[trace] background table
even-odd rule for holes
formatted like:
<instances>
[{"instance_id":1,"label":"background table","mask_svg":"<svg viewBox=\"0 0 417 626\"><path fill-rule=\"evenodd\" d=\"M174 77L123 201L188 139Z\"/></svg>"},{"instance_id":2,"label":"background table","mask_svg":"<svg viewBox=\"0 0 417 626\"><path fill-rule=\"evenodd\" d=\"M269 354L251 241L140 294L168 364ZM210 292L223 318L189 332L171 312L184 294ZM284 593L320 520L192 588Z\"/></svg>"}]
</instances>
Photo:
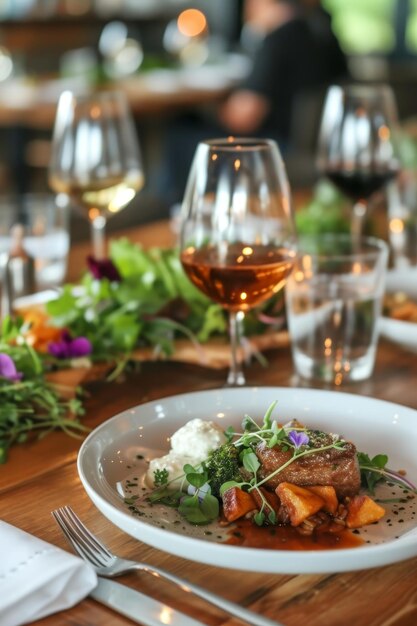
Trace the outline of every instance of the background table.
<instances>
[{"instance_id":1,"label":"background table","mask_svg":"<svg viewBox=\"0 0 417 626\"><path fill-rule=\"evenodd\" d=\"M246 573L194 563L162 552L140 543L113 526L91 503L79 481L75 462L80 443L60 433L53 433L41 441L14 447L7 464L0 467L0 518L65 549L69 549L50 512L61 505L70 504L88 525L117 552L126 557L140 559L165 568L289 626L348 626L414 626L417 622L417 558L382 568L338 574L302 575L279 575ZM127 407L173 394L219 387L224 383L226 371L172 362L148 362L141 365L140 370L123 381L114 383L94 382L90 384L85 423L94 426ZM416 383L417 379L417 356L382 341L379 346L375 374L370 380L344 387L340 390L405 404L417 409ZM178 593L175 587L145 574L131 574L120 579L125 583L174 606L212 626L238 624L216 608ZM36 622L36 626L126 625L132 623L87 598L74 608ZM247 385L302 386L294 373L288 347L266 353L270 364L266 369L256 362L246 369ZM161 245L163 236L168 244L171 236L165 224L157 224L129 233L133 239ZM72 250L73 268L82 266L85 250L81 247Z\"/></svg>"},{"instance_id":2,"label":"background table","mask_svg":"<svg viewBox=\"0 0 417 626\"><path fill-rule=\"evenodd\" d=\"M171 115L184 110L192 110L198 107L213 105L225 97L243 74L241 68L233 76L235 59L230 61L226 59L224 65L218 68L216 77L216 67L204 66L195 71L195 75L188 76L186 71L181 69L153 70L103 85L101 89L112 90L116 89L124 92L135 117L146 116L153 117L163 115ZM53 126L58 98L61 92L71 87L71 82L58 79L40 79L35 81L29 79L18 79L4 86L0 86L0 127L4 126L19 125L27 128L51 130ZM231 67L228 71L228 62Z\"/></svg>"}]
</instances>

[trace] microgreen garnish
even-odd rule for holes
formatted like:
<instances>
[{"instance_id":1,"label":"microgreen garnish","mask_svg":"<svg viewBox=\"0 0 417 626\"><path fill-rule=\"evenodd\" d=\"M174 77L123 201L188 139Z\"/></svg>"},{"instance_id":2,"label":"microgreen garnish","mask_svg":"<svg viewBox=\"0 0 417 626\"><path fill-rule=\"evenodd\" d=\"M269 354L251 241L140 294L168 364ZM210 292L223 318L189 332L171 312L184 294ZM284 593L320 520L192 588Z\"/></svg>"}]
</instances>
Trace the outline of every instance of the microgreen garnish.
<instances>
[{"instance_id":1,"label":"microgreen garnish","mask_svg":"<svg viewBox=\"0 0 417 626\"><path fill-rule=\"evenodd\" d=\"M246 470L252 473L256 476L256 474L260 466L260 463L255 453L249 449L245 449L242 458L243 465Z\"/></svg>"},{"instance_id":2,"label":"microgreen garnish","mask_svg":"<svg viewBox=\"0 0 417 626\"><path fill-rule=\"evenodd\" d=\"M0 412L0 463L5 460L7 448L14 442L23 441L36 432L44 433L56 427L72 433L84 430L72 416L82 415L82 407L78 400L63 401L57 387L48 386L48 393L42 393L46 373L51 368L67 367L70 360L88 355L90 361L111 362L114 367L107 377L109 381L117 378L126 367L135 367L135 350L149 345L156 355L171 356L175 349L175 339L185 337L192 341L198 354L203 358L204 354L201 345L214 336L225 335L227 331L227 315L220 305L213 303L190 282L183 269L176 249L154 248L146 250L124 238L110 244L110 258L103 261L87 257L87 271L78 285L63 285L58 297L47 303L43 314L48 331L47 338L41 336L38 326L44 330L43 323L35 323L27 316L26 321L6 319L3 323L0 341L0 376L2 383L0 399L5 401ZM277 307L283 310L283 295L279 293L262 306L262 316L259 308L246 314L244 321L245 336L260 334L266 329L263 319L270 323ZM24 336L23 328L37 350L50 353L45 361L44 354L32 352L31 372L20 367L20 361L29 361L30 346L24 347L24 354L18 355ZM13 395L6 395L5 381L18 382L23 376L22 385L13 389ZM64 421L64 416L71 412L70 421ZM254 356L261 362L262 356L255 352ZM34 387L34 370L38 376Z\"/></svg>"},{"instance_id":3,"label":"microgreen garnish","mask_svg":"<svg viewBox=\"0 0 417 626\"><path fill-rule=\"evenodd\" d=\"M378 454L371 459L368 455L362 452L357 453L361 473L362 485L372 494L374 494L376 484L381 481L392 482L401 486L410 492L417 493L417 487L402 475L399 473L386 467L388 460L388 456L383 454Z\"/></svg>"},{"instance_id":4,"label":"microgreen garnish","mask_svg":"<svg viewBox=\"0 0 417 626\"><path fill-rule=\"evenodd\" d=\"M271 403L266 412L263 419L263 425L264 429L268 429L272 428L273 423L272 418L272 414L274 409L276 405L276 401L272 403Z\"/></svg>"},{"instance_id":5,"label":"microgreen garnish","mask_svg":"<svg viewBox=\"0 0 417 626\"><path fill-rule=\"evenodd\" d=\"M301 452L296 448L294 448L293 454L288 461L284 463L260 481L254 486L258 487L261 486L286 468L297 459L313 454L324 451L332 449L343 449L343 442L337 442L332 444L331 444L317 448L308 448Z\"/></svg>"},{"instance_id":6,"label":"microgreen garnish","mask_svg":"<svg viewBox=\"0 0 417 626\"><path fill-rule=\"evenodd\" d=\"M88 258L88 270L78 286L65 285L59 297L47 304L47 312L54 326L65 329L74 337L85 337L92 343L92 356L94 360L111 360L121 363L118 373L131 360L134 349L150 345L158 355L171 356L174 351L174 341L179 337L191 338L197 349L214 336L225 335L227 331L227 317L221 306L212 302L190 282L183 269L176 249L153 248L145 250L125 238L110 242L110 258L103 261ZM260 334L266 326L258 319L258 310L244 315L245 335ZM283 295L271 299L262 309L271 309Z\"/></svg>"},{"instance_id":7,"label":"microgreen garnish","mask_svg":"<svg viewBox=\"0 0 417 626\"><path fill-rule=\"evenodd\" d=\"M229 426L224 432L227 442L231 442L233 440L235 433L235 429L231 426Z\"/></svg>"},{"instance_id":8,"label":"microgreen garnish","mask_svg":"<svg viewBox=\"0 0 417 626\"><path fill-rule=\"evenodd\" d=\"M163 468L162 470L158 469L154 471L154 483L155 487L159 487L164 485L167 484L169 474L167 469Z\"/></svg>"},{"instance_id":9,"label":"microgreen garnish","mask_svg":"<svg viewBox=\"0 0 417 626\"><path fill-rule=\"evenodd\" d=\"M273 402L268 408L260 425L250 415L245 415L242 423L243 433L236 433L231 426L225 432L227 443L214 450L204 462L196 466L185 463L182 476L170 481L167 474L162 474L160 469L153 473L155 489L147 498L150 503L159 503L174 507L191 524L204 524L213 521L218 515L220 499L230 487L238 487L250 492L256 489L261 505L254 517L255 524L276 523L276 514L266 500L260 487L270 478L286 467L297 458L335 447L340 449L344 445L343 441L320 437L320 431L308 431L304 428L295 425L281 426L271 417L277 402ZM263 444L271 448L278 444L284 450L292 450L291 458L277 470L268 476L260 479L258 473L261 465L255 450L258 444ZM173 488L173 482L182 484L180 488Z\"/></svg>"},{"instance_id":10,"label":"microgreen garnish","mask_svg":"<svg viewBox=\"0 0 417 626\"><path fill-rule=\"evenodd\" d=\"M175 478L175 485L181 484L180 488L173 489L172 481L168 481L168 474L158 469L154 474L155 490L147 498L149 502L165 504L173 507L191 524L206 524L216 519L219 514L219 503L229 489L236 488L253 495L253 500L257 505L256 512L249 510L255 525L278 524L277 514L263 486L298 459L332 450L343 450L348 443L338 435L307 428L295 421L280 425L272 416L276 403L269 406L262 421L258 423L249 415L245 415L242 424L244 432L235 432L231 426L225 432L227 442L211 452L206 460L196 465L185 464L183 468L184 474ZM376 483L382 480L395 483L416 494L416 488L404 476L387 468L388 456L381 454L371 458L363 453L358 453L363 485L373 495ZM258 446L269 448L278 446L279 450L288 453L281 465L266 475L260 472L261 464L258 454ZM230 494L233 499L237 494Z\"/></svg>"},{"instance_id":11,"label":"microgreen garnish","mask_svg":"<svg viewBox=\"0 0 417 626\"><path fill-rule=\"evenodd\" d=\"M78 417L84 413L79 396L80 390L76 390L73 398L67 399L63 397L63 390L59 385L50 383L46 376L46 370L41 356L28 345L20 334L21 320L12 321L8 317L3 323L0 343L0 463L7 461L7 452L12 444L24 442L35 436L40 437L55 429L60 429L70 435L79 437L89 430L79 422Z\"/></svg>"},{"instance_id":12,"label":"microgreen garnish","mask_svg":"<svg viewBox=\"0 0 417 626\"><path fill-rule=\"evenodd\" d=\"M206 524L216 519L219 514L219 502L217 498L211 494L211 490L208 484L208 474L204 463L196 467L190 464L185 464L183 468L184 474L168 482L168 473L162 477L163 470L156 470L153 477L164 480L163 487L157 489L145 497L151 503L158 503L176 508L181 515L191 524ZM182 480L181 488L174 491L169 486L175 481ZM188 484L188 495L185 495L184 488ZM158 487L155 481L155 486Z\"/></svg>"}]
</instances>

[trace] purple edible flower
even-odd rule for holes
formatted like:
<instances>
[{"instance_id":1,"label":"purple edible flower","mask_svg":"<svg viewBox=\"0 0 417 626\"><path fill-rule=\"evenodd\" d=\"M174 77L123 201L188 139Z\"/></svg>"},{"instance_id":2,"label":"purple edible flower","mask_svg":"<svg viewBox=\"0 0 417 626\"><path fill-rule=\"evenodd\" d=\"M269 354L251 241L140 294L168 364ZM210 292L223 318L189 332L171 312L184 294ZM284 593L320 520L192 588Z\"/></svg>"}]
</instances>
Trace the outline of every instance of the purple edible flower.
<instances>
[{"instance_id":1,"label":"purple edible flower","mask_svg":"<svg viewBox=\"0 0 417 626\"><path fill-rule=\"evenodd\" d=\"M87 262L88 268L90 272L95 279L100 280L105 278L112 282L121 282L121 276L117 268L114 264L110 259L105 259L99 260L90 255L87 258Z\"/></svg>"},{"instance_id":2,"label":"purple edible flower","mask_svg":"<svg viewBox=\"0 0 417 626\"><path fill-rule=\"evenodd\" d=\"M52 342L48 346L48 350L50 354L59 359L66 359L83 357L92 353L92 344L87 338L82 336L72 339L68 332L63 331L60 341Z\"/></svg>"},{"instance_id":3,"label":"purple edible flower","mask_svg":"<svg viewBox=\"0 0 417 626\"><path fill-rule=\"evenodd\" d=\"M4 353L0 353L0 376L9 380L13 382L19 381L23 377L22 373L17 371L15 364L12 358L8 355Z\"/></svg>"},{"instance_id":4,"label":"purple edible flower","mask_svg":"<svg viewBox=\"0 0 417 626\"><path fill-rule=\"evenodd\" d=\"M304 445L307 445L309 442L309 438L305 432L299 432L294 430L289 433L288 438L289 440L295 447L297 449Z\"/></svg>"}]
</instances>

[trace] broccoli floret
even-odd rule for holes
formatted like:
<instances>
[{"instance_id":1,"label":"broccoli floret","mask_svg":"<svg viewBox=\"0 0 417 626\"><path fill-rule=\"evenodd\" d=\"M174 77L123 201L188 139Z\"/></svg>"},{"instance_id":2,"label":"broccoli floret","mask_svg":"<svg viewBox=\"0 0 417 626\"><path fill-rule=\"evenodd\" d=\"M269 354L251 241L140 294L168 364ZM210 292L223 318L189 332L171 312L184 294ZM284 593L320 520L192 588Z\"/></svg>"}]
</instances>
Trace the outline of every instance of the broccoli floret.
<instances>
[{"instance_id":1,"label":"broccoli floret","mask_svg":"<svg viewBox=\"0 0 417 626\"><path fill-rule=\"evenodd\" d=\"M240 481L241 477L239 469L239 452L235 446L231 443L225 443L220 447L211 452L209 457L206 463L206 467L208 475L208 481L211 487L212 494L217 497L220 497L220 488L223 483L233 480Z\"/></svg>"}]
</instances>

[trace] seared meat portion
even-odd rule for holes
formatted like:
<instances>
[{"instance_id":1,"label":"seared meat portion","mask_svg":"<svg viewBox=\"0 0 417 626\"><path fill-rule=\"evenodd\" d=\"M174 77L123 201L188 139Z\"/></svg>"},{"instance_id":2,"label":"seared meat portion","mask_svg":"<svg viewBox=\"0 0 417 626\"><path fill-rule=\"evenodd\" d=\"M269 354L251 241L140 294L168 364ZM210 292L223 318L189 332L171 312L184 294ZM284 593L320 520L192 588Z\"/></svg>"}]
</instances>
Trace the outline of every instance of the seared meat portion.
<instances>
[{"instance_id":1,"label":"seared meat portion","mask_svg":"<svg viewBox=\"0 0 417 626\"><path fill-rule=\"evenodd\" d=\"M332 448L328 450L298 458L264 484L273 491L282 482L286 482L301 486L330 485L334 487L339 498L357 494L360 487L360 471L356 453L356 448L351 442L346 442L343 449ZM257 476L266 477L289 460L293 454L291 450L283 451L278 445L270 449L262 442L257 446L256 453L262 465Z\"/></svg>"}]
</instances>

